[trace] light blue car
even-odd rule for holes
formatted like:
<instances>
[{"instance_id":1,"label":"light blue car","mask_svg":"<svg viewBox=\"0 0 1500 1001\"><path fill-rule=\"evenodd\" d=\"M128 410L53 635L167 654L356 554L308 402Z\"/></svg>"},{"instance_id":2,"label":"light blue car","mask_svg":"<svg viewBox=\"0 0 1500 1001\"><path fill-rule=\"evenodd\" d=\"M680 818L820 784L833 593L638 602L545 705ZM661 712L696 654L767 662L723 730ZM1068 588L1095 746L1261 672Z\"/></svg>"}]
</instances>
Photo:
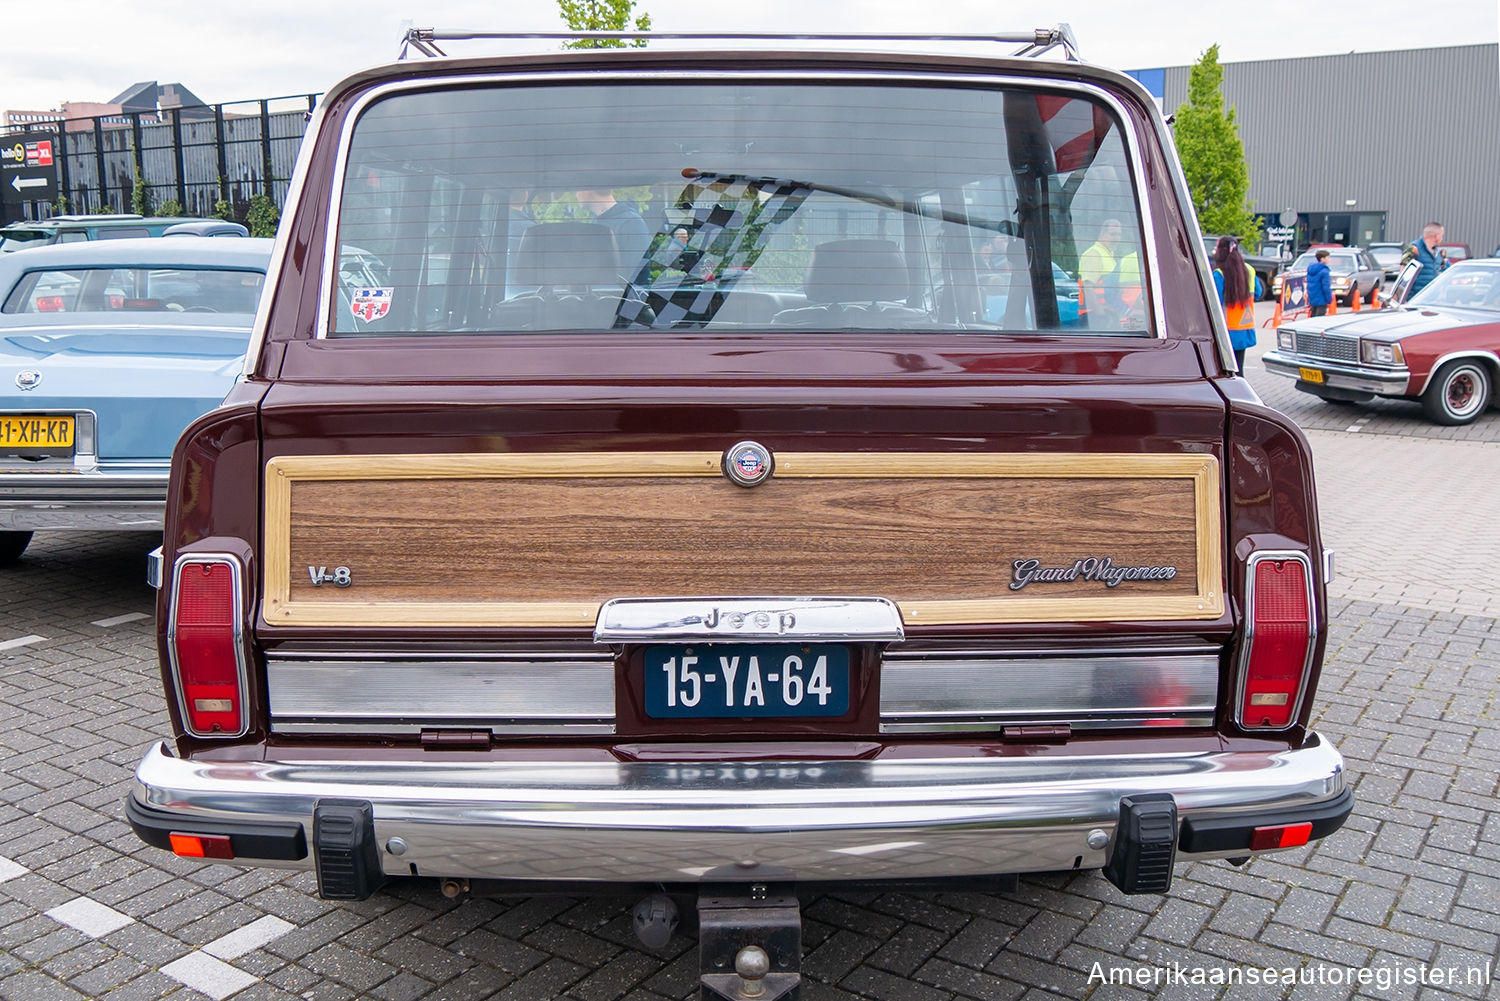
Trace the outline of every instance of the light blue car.
<instances>
[{"instance_id":1,"label":"light blue car","mask_svg":"<svg viewBox=\"0 0 1500 1001\"><path fill-rule=\"evenodd\" d=\"M18 560L36 530L148 530L161 528L171 453L180 434L193 419L220 403L239 375L273 242L265 239L194 240L142 238L49 246L0 257L0 567Z\"/></svg>"}]
</instances>

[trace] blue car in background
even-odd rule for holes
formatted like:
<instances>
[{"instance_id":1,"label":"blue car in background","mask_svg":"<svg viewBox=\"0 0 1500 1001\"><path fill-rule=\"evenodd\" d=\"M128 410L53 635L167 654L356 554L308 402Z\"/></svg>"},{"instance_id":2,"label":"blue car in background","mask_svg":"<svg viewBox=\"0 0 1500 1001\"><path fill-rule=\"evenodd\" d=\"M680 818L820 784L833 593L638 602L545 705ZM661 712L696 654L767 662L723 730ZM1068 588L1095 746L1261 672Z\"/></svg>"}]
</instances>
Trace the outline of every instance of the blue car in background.
<instances>
[{"instance_id":1,"label":"blue car in background","mask_svg":"<svg viewBox=\"0 0 1500 1001\"><path fill-rule=\"evenodd\" d=\"M18 560L36 530L148 530L161 527L171 454L179 435L192 420L220 403L240 373L272 246L271 240L246 238L233 240L129 239L48 246L0 257L0 567Z\"/></svg>"}]
</instances>

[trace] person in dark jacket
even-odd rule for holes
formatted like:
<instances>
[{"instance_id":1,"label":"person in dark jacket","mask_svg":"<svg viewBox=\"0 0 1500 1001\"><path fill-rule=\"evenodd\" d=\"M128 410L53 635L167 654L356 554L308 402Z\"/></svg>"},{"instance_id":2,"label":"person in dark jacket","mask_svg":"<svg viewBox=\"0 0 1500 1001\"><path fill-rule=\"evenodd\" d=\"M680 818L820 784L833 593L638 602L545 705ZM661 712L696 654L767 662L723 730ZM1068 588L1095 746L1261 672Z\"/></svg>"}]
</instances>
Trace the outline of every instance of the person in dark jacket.
<instances>
[{"instance_id":1,"label":"person in dark jacket","mask_svg":"<svg viewBox=\"0 0 1500 1001\"><path fill-rule=\"evenodd\" d=\"M1325 316L1329 306L1332 302L1331 271L1327 263L1329 252L1321 249L1315 252L1315 262L1309 266L1306 277L1307 293L1312 316Z\"/></svg>"},{"instance_id":2,"label":"person in dark jacket","mask_svg":"<svg viewBox=\"0 0 1500 1001\"><path fill-rule=\"evenodd\" d=\"M1434 221L1425 224L1421 238L1408 245L1403 255L1402 263L1403 269L1410 260L1416 259L1421 265L1421 269L1411 287L1409 295L1415 295L1434 279L1447 265L1445 256L1439 256L1438 246L1443 240L1445 229L1441 223Z\"/></svg>"},{"instance_id":3,"label":"person in dark jacket","mask_svg":"<svg viewBox=\"0 0 1500 1001\"><path fill-rule=\"evenodd\" d=\"M651 234L639 211L630 203L617 201L610 189L576 191L579 203L594 217L595 221L606 226L613 232L619 257L621 275L628 279L633 278L651 241Z\"/></svg>"}]
</instances>

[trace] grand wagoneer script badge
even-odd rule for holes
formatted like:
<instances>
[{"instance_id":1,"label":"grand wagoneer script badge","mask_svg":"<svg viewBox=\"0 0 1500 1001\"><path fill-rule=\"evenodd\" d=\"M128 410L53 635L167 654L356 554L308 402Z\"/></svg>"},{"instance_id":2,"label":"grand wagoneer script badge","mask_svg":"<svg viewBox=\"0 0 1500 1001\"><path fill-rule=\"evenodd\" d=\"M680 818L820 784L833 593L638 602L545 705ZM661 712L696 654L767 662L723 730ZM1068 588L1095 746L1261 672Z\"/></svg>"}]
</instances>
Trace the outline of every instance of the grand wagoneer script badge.
<instances>
[{"instance_id":1,"label":"grand wagoneer script badge","mask_svg":"<svg viewBox=\"0 0 1500 1001\"><path fill-rule=\"evenodd\" d=\"M1107 588L1114 588L1124 581L1146 581L1171 580L1178 574L1175 566L1116 566L1110 557L1089 557L1075 561L1071 566L1046 567L1038 559L1020 559L1013 561L1013 578L1009 585L1010 590L1020 590L1032 583L1084 581L1103 583Z\"/></svg>"}]
</instances>

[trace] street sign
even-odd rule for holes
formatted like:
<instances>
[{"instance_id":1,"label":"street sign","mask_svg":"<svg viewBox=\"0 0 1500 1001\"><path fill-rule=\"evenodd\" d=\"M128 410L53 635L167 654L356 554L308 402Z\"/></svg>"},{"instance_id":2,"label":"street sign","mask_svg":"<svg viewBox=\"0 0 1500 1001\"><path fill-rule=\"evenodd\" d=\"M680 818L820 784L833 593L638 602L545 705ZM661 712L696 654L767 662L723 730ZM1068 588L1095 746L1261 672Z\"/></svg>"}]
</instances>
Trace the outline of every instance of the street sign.
<instances>
[{"instance_id":1,"label":"street sign","mask_svg":"<svg viewBox=\"0 0 1500 1001\"><path fill-rule=\"evenodd\" d=\"M7 208L20 206L26 202L41 201L54 202L58 196L58 172L55 160L53 139L31 139L13 135L0 138L0 200Z\"/></svg>"}]
</instances>

